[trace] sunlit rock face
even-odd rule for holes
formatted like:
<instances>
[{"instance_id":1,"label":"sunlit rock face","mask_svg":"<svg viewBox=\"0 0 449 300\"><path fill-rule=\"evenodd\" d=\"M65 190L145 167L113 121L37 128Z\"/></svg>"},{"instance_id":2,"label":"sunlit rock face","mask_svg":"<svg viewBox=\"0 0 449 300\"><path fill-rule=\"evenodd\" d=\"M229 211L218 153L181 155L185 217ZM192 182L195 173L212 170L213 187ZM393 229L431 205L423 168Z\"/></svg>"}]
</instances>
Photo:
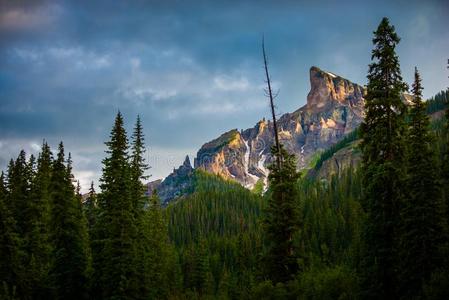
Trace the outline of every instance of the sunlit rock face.
<instances>
[{"instance_id":1,"label":"sunlit rock face","mask_svg":"<svg viewBox=\"0 0 449 300\"><path fill-rule=\"evenodd\" d=\"M299 169L307 167L312 157L317 151L325 149L339 141L346 134L352 131L360 125L363 119L364 99L364 88L350 81L332 73L324 71L316 67L311 67L310 72L311 89L307 98L307 104L294 112L282 115L278 121L280 141L289 152L296 155ZM239 182L251 189L258 180L266 180L268 173L267 166L273 161L269 150L274 143L272 122L261 120L252 128L240 131L235 129L225 133L216 139L203 145L197 154L194 166Z\"/></svg>"}]
</instances>

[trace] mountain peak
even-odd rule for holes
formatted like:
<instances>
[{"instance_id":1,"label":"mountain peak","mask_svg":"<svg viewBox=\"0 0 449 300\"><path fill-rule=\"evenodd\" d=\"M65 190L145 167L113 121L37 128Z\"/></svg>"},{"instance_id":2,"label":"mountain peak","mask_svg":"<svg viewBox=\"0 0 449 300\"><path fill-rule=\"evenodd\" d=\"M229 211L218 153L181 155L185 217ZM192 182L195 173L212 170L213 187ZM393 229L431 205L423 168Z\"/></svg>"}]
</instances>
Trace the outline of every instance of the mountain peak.
<instances>
[{"instance_id":1,"label":"mountain peak","mask_svg":"<svg viewBox=\"0 0 449 300\"><path fill-rule=\"evenodd\" d=\"M183 165L184 167L188 168L192 168L190 160L188 155L186 155Z\"/></svg>"},{"instance_id":2,"label":"mountain peak","mask_svg":"<svg viewBox=\"0 0 449 300\"><path fill-rule=\"evenodd\" d=\"M313 65L310 69L310 79L311 89L307 97L307 108L315 111L326 110L330 106L337 104L340 104L353 107L354 106L363 106L363 102L364 88L342 77L328 71L325 71Z\"/></svg>"},{"instance_id":3,"label":"mountain peak","mask_svg":"<svg viewBox=\"0 0 449 300\"><path fill-rule=\"evenodd\" d=\"M364 88L340 76L313 66L310 70L310 76L311 88L307 98L307 104L292 113L287 113L278 118L279 134L282 143L287 151L296 155L299 169L307 168L315 153L328 148L338 142L347 134L359 126L363 119L364 96ZM240 131L233 129L206 143L198 150L194 163L194 168L217 174L227 179L234 180L246 187L251 189L261 178L266 184L269 171L267 167L274 161L269 149L274 145L273 123L268 120L261 119L254 127ZM159 188L161 199L168 201L188 190L187 185L180 185L180 182L191 182L193 171L190 165L190 159L186 157L184 164L177 169L161 183Z\"/></svg>"},{"instance_id":4,"label":"mountain peak","mask_svg":"<svg viewBox=\"0 0 449 300\"><path fill-rule=\"evenodd\" d=\"M335 74L331 72L323 70L316 66L312 66L310 69L310 77L315 76L318 74L324 77L324 76L334 78L342 78L342 77Z\"/></svg>"}]
</instances>

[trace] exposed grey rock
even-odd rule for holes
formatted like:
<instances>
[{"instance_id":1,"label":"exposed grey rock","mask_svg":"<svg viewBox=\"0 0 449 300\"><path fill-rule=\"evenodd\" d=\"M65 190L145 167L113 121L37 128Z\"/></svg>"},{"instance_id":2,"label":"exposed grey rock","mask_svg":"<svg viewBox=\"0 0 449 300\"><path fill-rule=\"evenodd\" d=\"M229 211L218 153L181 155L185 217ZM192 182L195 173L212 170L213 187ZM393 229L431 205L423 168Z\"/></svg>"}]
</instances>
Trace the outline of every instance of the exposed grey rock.
<instances>
[{"instance_id":1,"label":"exposed grey rock","mask_svg":"<svg viewBox=\"0 0 449 300\"><path fill-rule=\"evenodd\" d=\"M173 172L163 180L158 180L147 183L147 195L151 195L154 190L156 190L160 198L163 205L166 205L169 201L173 199L189 193L192 188L193 182L193 174L194 170L191 165L190 160L187 155L184 162L179 168L173 170Z\"/></svg>"}]
</instances>

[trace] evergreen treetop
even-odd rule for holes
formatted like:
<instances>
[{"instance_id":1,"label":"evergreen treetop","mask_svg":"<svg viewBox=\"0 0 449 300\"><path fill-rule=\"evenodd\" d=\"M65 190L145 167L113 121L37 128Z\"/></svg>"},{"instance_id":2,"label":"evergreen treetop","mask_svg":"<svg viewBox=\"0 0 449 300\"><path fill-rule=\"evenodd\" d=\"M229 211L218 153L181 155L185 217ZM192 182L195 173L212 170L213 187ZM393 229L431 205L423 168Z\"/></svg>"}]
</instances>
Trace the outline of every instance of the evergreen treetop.
<instances>
[{"instance_id":1,"label":"evergreen treetop","mask_svg":"<svg viewBox=\"0 0 449 300\"><path fill-rule=\"evenodd\" d=\"M397 266L396 251L397 245L396 232L398 228L399 214L398 210L405 193L404 180L406 176L405 163L407 148L404 138L406 133L405 118L406 107L401 99L401 95L407 89L407 85L402 81L398 57L396 53L396 47L400 40L388 18L383 18L374 34L373 42L372 61L369 67L367 92L365 106L365 118L361 126L361 136L362 162L364 193L363 205L367 215L362 236L363 242L362 246L363 256L361 267L363 297L367 299L391 299L396 297L397 278L396 273Z\"/></svg>"},{"instance_id":2,"label":"evergreen treetop","mask_svg":"<svg viewBox=\"0 0 449 300\"><path fill-rule=\"evenodd\" d=\"M264 272L268 278L274 282L287 282L298 270L297 260L299 255L295 250L293 244L293 237L295 233L299 228L299 217L297 211L298 194L297 183L300 175L296 169L296 161L294 155L290 154L281 146L279 154L277 148L272 147L272 155L280 155L281 165L273 164L269 167L270 172L269 177L269 194L270 196L264 219L264 227L265 235L268 245L267 253L264 256Z\"/></svg>"},{"instance_id":3,"label":"evergreen treetop","mask_svg":"<svg viewBox=\"0 0 449 300\"><path fill-rule=\"evenodd\" d=\"M73 178L71 171L71 159L65 160L64 147L62 142L59 144L57 157L53 164L51 195L52 207L52 233L51 237L54 248L53 257L54 260L50 272L50 276L57 299L87 299L88 286L89 252L88 247L87 230L79 199L75 194L75 188L72 182Z\"/></svg>"},{"instance_id":4,"label":"evergreen treetop","mask_svg":"<svg viewBox=\"0 0 449 300\"><path fill-rule=\"evenodd\" d=\"M398 269L399 285L399 296L404 299L409 299L419 296L423 296L423 287L430 279L433 272L444 263L442 251L446 235L443 215L442 196L435 150L433 146L434 138L430 130L430 122L426 112L425 104L422 100L422 89L421 77L416 67L412 89L414 98L409 114L409 129L407 137L408 152L407 163L406 193L400 207L399 252L400 265Z\"/></svg>"}]
</instances>

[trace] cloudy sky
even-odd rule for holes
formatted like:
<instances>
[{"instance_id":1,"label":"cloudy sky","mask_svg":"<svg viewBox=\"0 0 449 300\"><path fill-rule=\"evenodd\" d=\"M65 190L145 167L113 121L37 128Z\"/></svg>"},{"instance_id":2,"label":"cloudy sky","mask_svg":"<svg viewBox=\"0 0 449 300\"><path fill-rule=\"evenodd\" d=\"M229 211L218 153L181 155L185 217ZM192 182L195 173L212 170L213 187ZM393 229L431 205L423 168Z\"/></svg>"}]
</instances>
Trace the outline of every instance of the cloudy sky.
<instances>
[{"instance_id":1,"label":"cloudy sky","mask_svg":"<svg viewBox=\"0 0 449 300\"><path fill-rule=\"evenodd\" d=\"M4 169L10 158L16 156L21 148L35 154L45 138L54 148L61 139L73 156L76 175L86 190L90 181L99 179L105 146L116 112L120 110L124 115L128 130L132 129L137 113L142 117L153 179L165 177L175 167L181 164L186 154L193 156L202 144L230 129L251 127L261 118L270 115L263 91L263 75L261 55L261 36L265 36L273 80L280 90L278 105L280 113L292 111L304 105L309 88L308 70L313 64L364 85L370 57L372 33L384 15L390 18L402 40L398 50L404 77L410 83L414 65L422 71L426 98L448 86L446 62L449 57L449 5L447 1L243 1L224 0L208 1L131 1L0 1L0 169Z\"/></svg>"}]
</instances>

